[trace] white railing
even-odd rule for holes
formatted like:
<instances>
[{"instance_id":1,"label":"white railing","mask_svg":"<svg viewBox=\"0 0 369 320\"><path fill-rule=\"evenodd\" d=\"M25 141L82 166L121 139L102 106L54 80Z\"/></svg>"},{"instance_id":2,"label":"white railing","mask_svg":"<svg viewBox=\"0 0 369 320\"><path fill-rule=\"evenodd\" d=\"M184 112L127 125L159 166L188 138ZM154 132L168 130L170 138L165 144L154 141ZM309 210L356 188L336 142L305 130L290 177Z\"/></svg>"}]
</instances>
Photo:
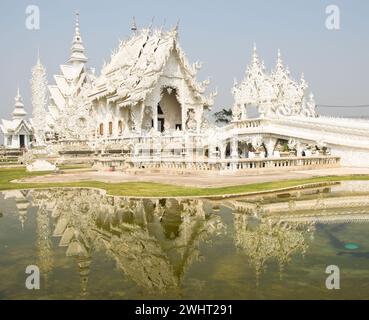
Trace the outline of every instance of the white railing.
<instances>
[{"instance_id":1,"label":"white railing","mask_svg":"<svg viewBox=\"0 0 369 320\"><path fill-rule=\"evenodd\" d=\"M340 158L332 156L319 156L317 157L299 157L277 158L253 159L230 159L221 163L223 170L231 170L274 169L288 169L296 167L312 168L331 167L338 166L340 162Z\"/></svg>"},{"instance_id":2,"label":"white railing","mask_svg":"<svg viewBox=\"0 0 369 320\"><path fill-rule=\"evenodd\" d=\"M117 167L117 168L130 166L133 169L160 170L186 171L190 172L205 171L210 171L229 172L234 171L257 172L258 170L265 171L273 171L277 172L281 170L291 170L297 168L303 169L324 168L338 167L340 163L340 158L331 156L307 157L281 158L249 159L210 159L202 156L192 159L187 159L180 155L170 157L166 158L154 155L136 158L124 157L107 157L95 159L95 165L105 168Z\"/></svg>"},{"instance_id":3,"label":"white railing","mask_svg":"<svg viewBox=\"0 0 369 320\"><path fill-rule=\"evenodd\" d=\"M234 122L235 126L237 129L252 128L257 128L261 126L262 124L263 119L248 119L244 120L239 120Z\"/></svg>"}]
</instances>

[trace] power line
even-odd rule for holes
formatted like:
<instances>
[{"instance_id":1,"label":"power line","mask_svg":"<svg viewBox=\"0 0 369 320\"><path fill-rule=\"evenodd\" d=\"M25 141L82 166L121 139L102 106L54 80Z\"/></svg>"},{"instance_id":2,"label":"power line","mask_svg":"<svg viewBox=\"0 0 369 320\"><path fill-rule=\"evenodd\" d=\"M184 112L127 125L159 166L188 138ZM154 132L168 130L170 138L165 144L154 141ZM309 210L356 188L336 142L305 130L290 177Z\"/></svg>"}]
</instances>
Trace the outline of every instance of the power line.
<instances>
[{"instance_id":1,"label":"power line","mask_svg":"<svg viewBox=\"0 0 369 320\"><path fill-rule=\"evenodd\" d=\"M328 105L317 105L317 107L330 108L369 108L369 104L367 105L358 105L344 106Z\"/></svg>"}]
</instances>

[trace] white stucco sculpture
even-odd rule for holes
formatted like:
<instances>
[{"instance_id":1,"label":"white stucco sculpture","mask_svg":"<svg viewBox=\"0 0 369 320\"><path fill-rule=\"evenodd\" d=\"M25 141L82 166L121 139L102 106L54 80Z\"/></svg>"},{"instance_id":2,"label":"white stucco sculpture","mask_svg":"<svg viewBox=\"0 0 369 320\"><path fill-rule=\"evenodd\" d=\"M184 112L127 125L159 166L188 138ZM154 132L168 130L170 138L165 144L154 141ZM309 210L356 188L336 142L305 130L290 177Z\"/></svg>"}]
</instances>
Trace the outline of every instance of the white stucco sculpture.
<instances>
[{"instance_id":1,"label":"white stucco sculpture","mask_svg":"<svg viewBox=\"0 0 369 320\"><path fill-rule=\"evenodd\" d=\"M54 171L56 170L56 166L52 164L45 159L36 159L31 163L26 166L27 171L32 172L41 172L46 171L44 172L50 171Z\"/></svg>"}]
</instances>

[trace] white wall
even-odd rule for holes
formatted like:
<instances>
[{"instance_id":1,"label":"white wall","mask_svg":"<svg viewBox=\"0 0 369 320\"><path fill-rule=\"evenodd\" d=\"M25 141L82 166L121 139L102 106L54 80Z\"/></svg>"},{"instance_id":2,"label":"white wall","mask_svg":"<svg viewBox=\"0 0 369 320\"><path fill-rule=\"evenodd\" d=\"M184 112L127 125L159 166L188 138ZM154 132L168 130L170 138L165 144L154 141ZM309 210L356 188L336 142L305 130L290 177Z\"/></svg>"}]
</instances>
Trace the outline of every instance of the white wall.
<instances>
[{"instance_id":1,"label":"white wall","mask_svg":"<svg viewBox=\"0 0 369 320\"><path fill-rule=\"evenodd\" d=\"M353 149L342 147L331 147L331 153L333 156L337 156L341 157L341 165L343 166L354 167L369 167L369 150L359 149Z\"/></svg>"}]
</instances>

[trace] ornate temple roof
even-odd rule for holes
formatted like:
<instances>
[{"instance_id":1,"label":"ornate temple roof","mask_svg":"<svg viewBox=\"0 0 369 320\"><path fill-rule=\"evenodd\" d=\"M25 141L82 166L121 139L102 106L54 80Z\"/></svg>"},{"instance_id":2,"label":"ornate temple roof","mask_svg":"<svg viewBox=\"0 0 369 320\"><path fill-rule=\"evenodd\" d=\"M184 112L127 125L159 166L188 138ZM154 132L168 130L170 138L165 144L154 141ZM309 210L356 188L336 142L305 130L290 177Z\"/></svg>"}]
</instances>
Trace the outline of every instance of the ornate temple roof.
<instances>
[{"instance_id":1,"label":"ornate temple roof","mask_svg":"<svg viewBox=\"0 0 369 320\"><path fill-rule=\"evenodd\" d=\"M174 53L184 75L186 81L192 90L196 98L207 107L212 105L212 97L206 98L203 95L209 82L208 80L200 83L196 82L195 77L201 66L198 62L192 65L189 64L178 42L178 31L176 27L169 31L157 30L152 30L147 28L139 31L134 31L133 35L127 40L120 42L118 49L112 53L110 62L104 64L101 74L94 83L94 87L90 95L94 99L108 96L114 100L123 100L123 106L133 105L144 100L149 93L153 90L163 72L172 53Z\"/></svg>"},{"instance_id":2,"label":"ornate temple roof","mask_svg":"<svg viewBox=\"0 0 369 320\"><path fill-rule=\"evenodd\" d=\"M55 84L47 86L50 96L50 103L48 107L48 121L54 129L59 126L63 127L65 123L65 119L70 117L71 110L77 110L82 105L83 107L87 92L86 88L89 87L91 82L95 77L92 71L85 67L88 60L85 54L85 50L80 32L79 15L77 12L76 17L75 28L71 50L71 55L66 65L60 65L61 74L57 75L54 75ZM75 122L68 121L71 122L71 126L75 126Z\"/></svg>"},{"instance_id":3,"label":"ornate temple roof","mask_svg":"<svg viewBox=\"0 0 369 320\"><path fill-rule=\"evenodd\" d=\"M4 133L11 133L13 134L22 131L22 127L26 132L30 133L32 131L30 123L26 120L25 119L27 112L25 111L23 101L18 88L16 97L15 98L15 102L14 109L12 113L12 120L8 120L2 119L1 125L0 126L0 130Z\"/></svg>"},{"instance_id":4,"label":"ornate temple roof","mask_svg":"<svg viewBox=\"0 0 369 320\"><path fill-rule=\"evenodd\" d=\"M267 73L264 64L259 57L256 50L256 46L254 46L251 62L247 68L244 80L239 84L235 83L232 92L235 99L234 113L236 120L241 116L241 109L243 105L253 105L259 107L260 113L264 115L291 116L295 115L309 117L316 117L315 103L314 96L308 93L308 85L302 74L301 80L297 81L292 78L288 68L284 64L279 49L275 67L270 74Z\"/></svg>"}]
</instances>

